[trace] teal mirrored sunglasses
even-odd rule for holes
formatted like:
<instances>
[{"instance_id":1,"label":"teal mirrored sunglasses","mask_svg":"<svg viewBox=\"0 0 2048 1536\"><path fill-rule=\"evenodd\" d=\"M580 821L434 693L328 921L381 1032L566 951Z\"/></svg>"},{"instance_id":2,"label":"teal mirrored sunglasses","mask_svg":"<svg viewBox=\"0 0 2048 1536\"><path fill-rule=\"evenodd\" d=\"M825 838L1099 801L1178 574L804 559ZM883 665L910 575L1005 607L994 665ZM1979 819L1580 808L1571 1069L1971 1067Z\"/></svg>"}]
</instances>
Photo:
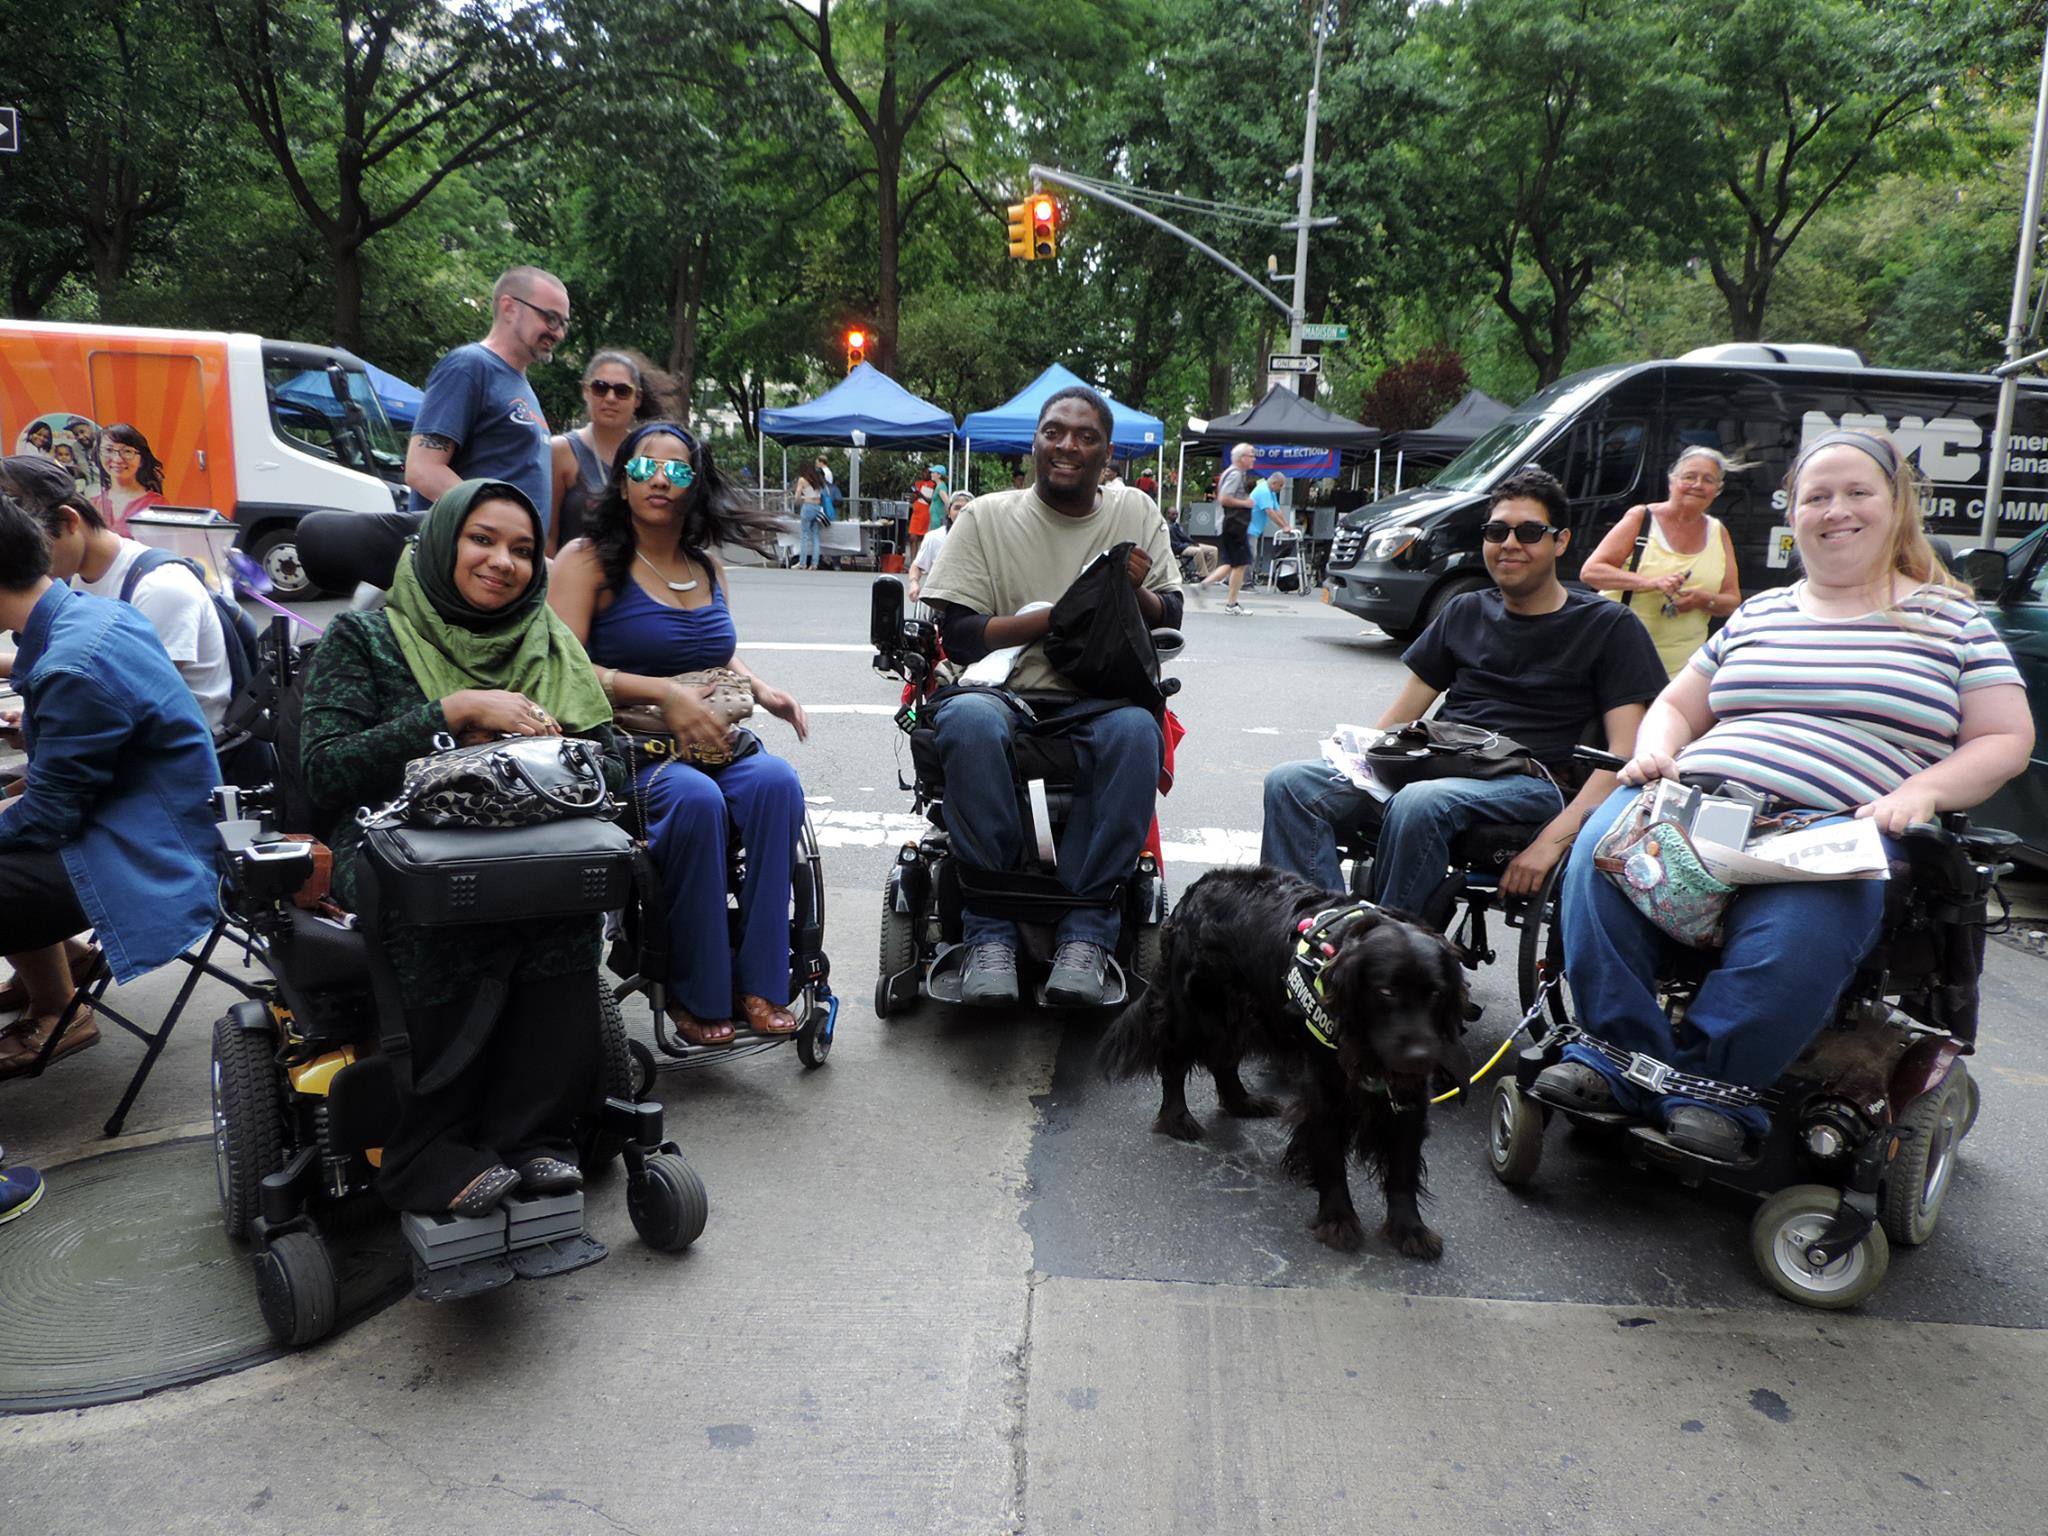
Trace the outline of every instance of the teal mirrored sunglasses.
<instances>
[{"instance_id":1,"label":"teal mirrored sunglasses","mask_svg":"<svg viewBox=\"0 0 2048 1536\"><path fill-rule=\"evenodd\" d=\"M677 489L689 488L694 483L694 468L686 459L659 459L643 456L636 456L625 463L624 472L634 482L647 483L659 472Z\"/></svg>"}]
</instances>

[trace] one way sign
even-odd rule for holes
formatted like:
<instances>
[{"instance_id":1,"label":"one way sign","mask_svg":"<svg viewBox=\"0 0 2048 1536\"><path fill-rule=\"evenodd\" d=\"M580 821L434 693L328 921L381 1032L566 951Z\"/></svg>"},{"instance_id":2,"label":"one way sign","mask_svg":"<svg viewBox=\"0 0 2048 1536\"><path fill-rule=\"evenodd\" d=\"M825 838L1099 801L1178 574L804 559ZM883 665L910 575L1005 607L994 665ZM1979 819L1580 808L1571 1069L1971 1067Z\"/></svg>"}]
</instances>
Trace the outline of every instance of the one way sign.
<instances>
[{"instance_id":1,"label":"one way sign","mask_svg":"<svg viewBox=\"0 0 2048 1536\"><path fill-rule=\"evenodd\" d=\"M0 107L0 153L18 153L20 148L19 122L18 109L11 107Z\"/></svg>"}]
</instances>

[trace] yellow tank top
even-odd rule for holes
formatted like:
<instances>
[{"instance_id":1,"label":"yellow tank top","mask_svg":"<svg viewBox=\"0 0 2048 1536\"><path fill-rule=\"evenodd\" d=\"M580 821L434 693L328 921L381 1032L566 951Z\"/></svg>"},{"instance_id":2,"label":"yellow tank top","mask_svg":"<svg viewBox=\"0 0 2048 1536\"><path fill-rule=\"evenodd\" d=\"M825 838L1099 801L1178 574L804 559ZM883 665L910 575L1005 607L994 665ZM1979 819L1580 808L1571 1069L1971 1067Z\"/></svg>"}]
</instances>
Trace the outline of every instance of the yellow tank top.
<instances>
[{"instance_id":1,"label":"yellow tank top","mask_svg":"<svg viewBox=\"0 0 2048 1536\"><path fill-rule=\"evenodd\" d=\"M1668 676L1675 676L1708 635L1710 616L1704 609L1665 615L1663 594L1655 591L1622 592L1615 590L1602 594L1614 600L1627 602L1649 631ZM1718 519L1706 517L1706 544L1702 550L1687 555L1670 549L1653 515L1646 510L1644 515L1650 519L1650 538L1636 573L1648 579L1676 572L1686 572L1683 589L1711 593L1720 591L1726 578L1726 551Z\"/></svg>"}]
</instances>

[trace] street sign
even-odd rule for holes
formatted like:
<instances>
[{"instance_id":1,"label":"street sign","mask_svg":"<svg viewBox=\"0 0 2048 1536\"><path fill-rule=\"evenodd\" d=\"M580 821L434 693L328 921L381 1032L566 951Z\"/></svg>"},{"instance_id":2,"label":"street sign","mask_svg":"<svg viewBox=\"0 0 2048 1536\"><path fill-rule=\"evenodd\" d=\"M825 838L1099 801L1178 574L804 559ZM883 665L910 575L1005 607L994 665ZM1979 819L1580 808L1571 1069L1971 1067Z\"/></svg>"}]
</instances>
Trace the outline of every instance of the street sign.
<instances>
[{"instance_id":1,"label":"street sign","mask_svg":"<svg viewBox=\"0 0 2048 1536\"><path fill-rule=\"evenodd\" d=\"M1319 356L1308 354L1296 354L1276 353L1268 355L1268 371L1272 373L1315 374L1321 372L1321 362Z\"/></svg>"},{"instance_id":2,"label":"street sign","mask_svg":"<svg viewBox=\"0 0 2048 1536\"><path fill-rule=\"evenodd\" d=\"M20 136L18 110L12 107L0 107L0 153L18 153L20 148Z\"/></svg>"},{"instance_id":3,"label":"street sign","mask_svg":"<svg viewBox=\"0 0 2048 1536\"><path fill-rule=\"evenodd\" d=\"M1311 323L1302 326L1302 340L1313 341L1328 343L1348 341L1349 333L1348 325Z\"/></svg>"}]
</instances>

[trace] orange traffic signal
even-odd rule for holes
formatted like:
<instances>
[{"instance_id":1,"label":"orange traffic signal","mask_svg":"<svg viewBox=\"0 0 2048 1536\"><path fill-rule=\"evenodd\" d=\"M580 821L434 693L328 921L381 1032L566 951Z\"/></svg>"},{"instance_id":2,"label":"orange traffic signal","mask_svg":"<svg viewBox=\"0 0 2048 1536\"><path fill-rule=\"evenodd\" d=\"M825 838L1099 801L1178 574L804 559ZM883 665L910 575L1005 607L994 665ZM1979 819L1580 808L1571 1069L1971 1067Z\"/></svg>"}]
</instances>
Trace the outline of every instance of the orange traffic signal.
<instances>
[{"instance_id":1,"label":"orange traffic signal","mask_svg":"<svg viewBox=\"0 0 2048 1536\"><path fill-rule=\"evenodd\" d=\"M1031 260L1053 260L1057 254L1057 204L1049 197L1040 196L1033 199L1031 205Z\"/></svg>"},{"instance_id":2,"label":"orange traffic signal","mask_svg":"<svg viewBox=\"0 0 2048 1536\"><path fill-rule=\"evenodd\" d=\"M868 338L864 330L857 328L850 328L845 334L847 369L849 373L864 361Z\"/></svg>"}]
</instances>

